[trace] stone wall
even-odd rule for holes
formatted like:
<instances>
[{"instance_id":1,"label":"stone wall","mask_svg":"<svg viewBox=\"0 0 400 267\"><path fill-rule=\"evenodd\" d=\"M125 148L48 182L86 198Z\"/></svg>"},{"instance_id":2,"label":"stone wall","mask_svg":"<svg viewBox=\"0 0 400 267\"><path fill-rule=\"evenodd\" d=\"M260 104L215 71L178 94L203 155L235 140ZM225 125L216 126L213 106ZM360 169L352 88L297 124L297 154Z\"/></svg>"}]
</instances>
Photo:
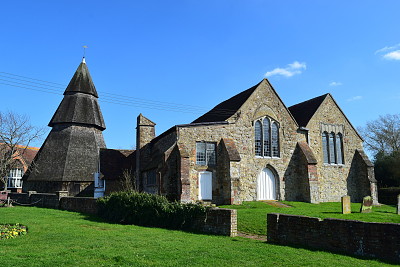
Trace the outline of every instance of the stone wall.
<instances>
[{"instance_id":1,"label":"stone wall","mask_svg":"<svg viewBox=\"0 0 400 267\"><path fill-rule=\"evenodd\" d=\"M400 224L388 223L373 223L349 220L331 219L324 219L302 216L278 214L273 213L267 215L267 241L276 244L298 246L347 254L361 256L372 257L394 262L400 263Z\"/></svg>"},{"instance_id":2,"label":"stone wall","mask_svg":"<svg viewBox=\"0 0 400 267\"><path fill-rule=\"evenodd\" d=\"M203 217L198 218L192 227L192 230L199 231L205 233L220 235L230 236L232 237L237 236L237 210L227 209L212 208L207 211L206 215L202 216Z\"/></svg>"},{"instance_id":3,"label":"stone wall","mask_svg":"<svg viewBox=\"0 0 400 267\"><path fill-rule=\"evenodd\" d=\"M234 200L228 200L234 198L235 203L239 203L242 201L251 201L257 199L257 177L264 168L269 167L273 172L277 174L278 188L277 196L284 201L286 192L285 187L285 180L290 179L294 180L297 174L295 169L290 169L289 164L298 141L305 141L305 135L297 133L297 127L296 123L273 89L267 82L262 82L259 87L249 98L238 112L228 119L229 123L208 125L199 125L187 127L179 127L179 138L178 142L186 146L190 162L190 194L192 201L198 200L198 173L201 171L209 171L213 172L213 179L222 182L225 180L226 174L230 171L235 171L235 177L240 179L233 182L236 184L229 189L230 198L219 188L219 195L216 200L218 201L222 199L228 204ZM280 157L256 157L254 149L254 121L265 116L269 116L280 124L279 135ZM227 156L217 154L217 163L225 167L219 170L213 166L202 166L196 165L196 141L216 142L218 147L223 138L228 138L234 140L236 147L241 159L238 163L232 164L229 162L218 162L220 160L226 161ZM236 166L232 170L232 165Z\"/></svg>"},{"instance_id":4,"label":"stone wall","mask_svg":"<svg viewBox=\"0 0 400 267\"><path fill-rule=\"evenodd\" d=\"M353 201L361 201L360 195L371 195L371 192L354 192L356 187L352 186L349 193L348 188L348 182L352 183L357 180L358 189L362 191L369 191L369 182L364 174L358 177L358 173L354 172L354 157L357 149L363 150L362 139L347 119L330 95L328 95L307 125L309 132L309 145L315 156L318 162L317 167L319 191L319 199L321 202L334 201L340 201L340 198L345 195L350 195ZM344 164L329 164L323 163L322 136L322 127L328 128L333 131L341 129L343 137L343 144Z\"/></svg>"},{"instance_id":5,"label":"stone wall","mask_svg":"<svg viewBox=\"0 0 400 267\"><path fill-rule=\"evenodd\" d=\"M63 210L71 211L75 212L79 212L93 215L97 215L98 211L98 208L97 203L95 198L87 197L62 197L60 200L59 204L59 208Z\"/></svg>"}]
</instances>

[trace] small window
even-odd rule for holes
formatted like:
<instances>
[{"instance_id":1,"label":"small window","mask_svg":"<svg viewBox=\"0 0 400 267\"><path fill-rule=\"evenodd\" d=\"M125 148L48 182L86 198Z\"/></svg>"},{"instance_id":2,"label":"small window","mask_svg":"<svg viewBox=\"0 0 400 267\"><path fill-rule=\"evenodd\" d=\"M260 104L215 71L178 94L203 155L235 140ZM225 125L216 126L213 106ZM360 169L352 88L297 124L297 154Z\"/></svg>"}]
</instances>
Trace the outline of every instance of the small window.
<instances>
[{"instance_id":1,"label":"small window","mask_svg":"<svg viewBox=\"0 0 400 267\"><path fill-rule=\"evenodd\" d=\"M17 169L19 168L10 170L7 181L8 185L7 184L8 188L22 188L22 179L23 173L22 169Z\"/></svg>"},{"instance_id":2,"label":"small window","mask_svg":"<svg viewBox=\"0 0 400 267\"><path fill-rule=\"evenodd\" d=\"M199 165L215 165L216 163L216 145L215 143L207 142L197 142L196 145L196 164Z\"/></svg>"}]
</instances>

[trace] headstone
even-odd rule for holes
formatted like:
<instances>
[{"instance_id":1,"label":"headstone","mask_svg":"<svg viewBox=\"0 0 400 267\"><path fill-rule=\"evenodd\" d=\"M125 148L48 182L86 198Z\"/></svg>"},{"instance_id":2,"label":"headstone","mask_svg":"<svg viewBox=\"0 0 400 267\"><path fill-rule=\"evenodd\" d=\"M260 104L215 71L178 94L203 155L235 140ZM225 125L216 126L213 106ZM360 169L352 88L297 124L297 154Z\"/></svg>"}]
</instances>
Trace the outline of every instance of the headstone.
<instances>
[{"instance_id":1,"label":"headstone","mask_svg":"<svg viewBox=\"0 0 400 267\"><path fill-rule=\"evenodd\" d=\"M351 205L350 196L344 196L341 198L342 202L342 214L350 214L351 212Z\"/></svg>"},{"instance_id":2,"label":"headstone","mask_svg":"<svg viewBox=\"0 0 400 267\"><path fill-rule=\"evenodd\" d=\"M397 207L397 214L400 215L400 195L399 193L397 200L398 200Z\"/></svg>"},{"instance_id":3,"label":"headstone","mask_svg":"<svg viewBox=\"0 0 400 267\"><path fill-rule=\"evenodd\" d=\"M371 196L367 196L363 198L363 201L360 212L363 213L370 213L372 210L372 202L373 204L372 198Z\"/></svg>"}]
</instances>

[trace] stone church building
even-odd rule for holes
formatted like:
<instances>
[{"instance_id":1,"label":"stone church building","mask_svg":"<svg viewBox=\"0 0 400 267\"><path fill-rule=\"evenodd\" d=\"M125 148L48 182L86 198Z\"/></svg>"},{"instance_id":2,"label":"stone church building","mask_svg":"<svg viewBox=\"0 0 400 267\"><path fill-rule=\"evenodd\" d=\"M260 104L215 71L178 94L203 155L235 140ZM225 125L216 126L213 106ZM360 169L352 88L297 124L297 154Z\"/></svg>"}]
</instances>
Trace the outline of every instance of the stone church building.
<instances>
[{"instance_id":1,"label":"stone church building","mask_svg":"<svg viewBox=\"0 0 400 267\"><path fill-rule=\"evenodd\" d=\"M200 201L218 204L237 204L243 201L262 200L278 200L303 201L312 203L338 201L345 195L350 195L353 202L360 202L364 196L371 195L377 204L377 190L373 166L364 152L362 139L330 94L320 96L287 108L267 79L217 105L211 110L189 124L175 126L155 137L155 123L140 114L137 121L136 179L140 189L147 192L161 194L172 200L187 202Z\"/></svg>"},{"instance_id":2,"label":"stone church building","mask_svg":"<svg viewBox=\"0 0 400 267\"><path fill-rule=\"evenodd\" d=\"M136 188L142 191L164 195L169 199L185 202L199 201L218 204L237 204L243 201L260 200L280 200L315 202L340 201L341 196L350 195L353 202L361 201L364 196L371 195L377 204L376 183L373 166L364 152L362 139L330 94L323 95L287 108L267 79L219 104L208 112L189 124L174 126L160 135L155 136L155 123L141 114L137 117L136 151L107 149L101 132L106 129L98 101L98 95L84 58L66 89L63 99L49 123L52 129L34 160L35 165L23 177L23 192L32 191L51 193L58 191L67 191L69 196L92 196L97 189L106 193L121 190L121 180L134 175Z\"/></svg>"}]
</instances>

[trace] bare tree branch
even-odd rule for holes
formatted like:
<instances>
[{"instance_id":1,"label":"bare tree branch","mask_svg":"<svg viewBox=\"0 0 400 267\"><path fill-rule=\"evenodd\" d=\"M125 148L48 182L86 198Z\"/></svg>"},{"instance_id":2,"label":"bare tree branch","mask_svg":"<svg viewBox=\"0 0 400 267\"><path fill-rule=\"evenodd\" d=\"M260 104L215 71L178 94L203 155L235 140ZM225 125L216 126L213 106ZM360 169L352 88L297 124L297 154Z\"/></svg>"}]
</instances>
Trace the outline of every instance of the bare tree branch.
<instances>
[{"instance_id":1,"label":"bare tree branch","mask_svg":"<svg viewBox=\"0 0 400 267\"><path fill-rule=\"evenodd\" d=\"M21 160L24 160L26 150L27 150L32 142L40 139L44 133L44 129L32 126L29 119L26 115L20 115L9 111L4 113L0 112L0 184L4 184L5 191L7 188L8 176L11 170L20 167L21 163Z\"/></svg>"},{"instance_id":2,"label":"bare tree branch","mask_svg":"<svg viewBox=\"0 0 400 267\"><path fill-rule=\"evenodd\" d=\"M366 126L359 129L364 138L367 149L374 153L375 155L379 153L383 153L387 155L400 150L400 114L391 115L390 114L382 116L375 120L368 122Z\"/></svg>"}]
</instances>

